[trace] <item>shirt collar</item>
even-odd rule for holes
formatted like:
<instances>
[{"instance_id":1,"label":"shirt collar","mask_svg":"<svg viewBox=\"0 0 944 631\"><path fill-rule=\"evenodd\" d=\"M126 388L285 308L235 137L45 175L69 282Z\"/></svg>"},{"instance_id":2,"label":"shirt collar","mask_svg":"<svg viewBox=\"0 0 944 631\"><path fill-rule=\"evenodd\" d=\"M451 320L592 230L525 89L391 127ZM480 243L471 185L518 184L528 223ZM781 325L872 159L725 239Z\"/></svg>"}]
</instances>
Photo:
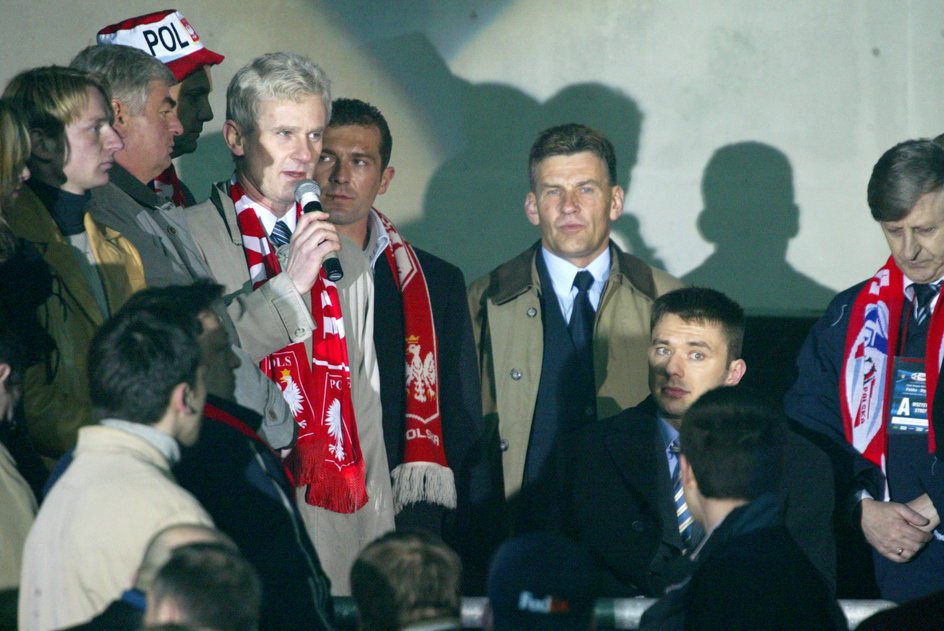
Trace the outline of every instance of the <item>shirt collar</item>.
<instances>
[{"instance_id":1,"label":"shirt collar","mask_svg":"<svg viewBox=\"0 0 944 631\"><path fill-rule=\"evenodd\" d=\"M373 268L377 260L389 245L390 241L389 237L377 212L372 208L368 214L368 243L365 249L365 254L370 262L370 266Z\"/></svg>"},{"instance_id":2,"label":"shirt collar","mask_svg":"<svg viewBox=\"0 0 944 631\"><path fill-rule=\"evenodd\" d=\"M679 435L679 431L659 414L658 418L660 435L662 436L665 448L668 451L672 442L678 439Z\"/></svg>"},{"instance_id":3,"label":"shirt collar","mask_svg":"<svg viewBox=\"0 0 944 631\"><path fill-rule=\"evenodd\" d=\"M276 216L272 211L262 205L250 200L251 206L262 224L266 235L271 235L273 228L274 230L275 223L281 219L286 225L291 233L294 233L297 223L297 212L295 212L295 207L290 207L288 211L281 217Z\"/></svg>"},{"instance_id":4,"label":"shirt collar","mask_svg":"<svg viewBox=\"0 0 944 631\"><path fill-rule=\"evenodd\" d=\"M101 420L99 424L128 432L137 436L159 451L163 455L170 465L176 464L180 459L180 446L174 438L149 425L119 419L109 418Z\"/></svg>"},{"instance_id":5,"label":"shirt collar","mask_svg":"<svg viewBox=\"0 0 944 631\"><path fill-rule=\"evenodd\" d=\"M579 271L588 270L594 277L594 287L605 285L610 273L611 263L611 254L609 246L590 263L584 268L580 268L569 261L552 253L546 248L542 246L543 255L556 295L567 295L572 291L574 278Z\"/></svg>"}]
</instances>

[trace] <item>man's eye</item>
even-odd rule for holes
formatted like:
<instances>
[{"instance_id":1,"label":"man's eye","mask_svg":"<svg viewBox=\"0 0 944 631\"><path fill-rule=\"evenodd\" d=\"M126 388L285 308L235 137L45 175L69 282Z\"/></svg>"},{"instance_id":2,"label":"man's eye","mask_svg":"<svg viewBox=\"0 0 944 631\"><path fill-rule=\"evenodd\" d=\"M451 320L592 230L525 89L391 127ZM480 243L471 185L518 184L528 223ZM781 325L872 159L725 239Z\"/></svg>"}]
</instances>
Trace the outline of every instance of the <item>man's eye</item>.
<instances>
[{"instance_id":1,"label":"man's eye","mask_svg":"<svg viewBox=\"0 0 944 631\"><path fill-rule=\"evenodd\" d=\"M698 361L699 361L705 358L705 356L702 352L695 351L690 354L691 359Z\"/></svg>"}]
</instances>

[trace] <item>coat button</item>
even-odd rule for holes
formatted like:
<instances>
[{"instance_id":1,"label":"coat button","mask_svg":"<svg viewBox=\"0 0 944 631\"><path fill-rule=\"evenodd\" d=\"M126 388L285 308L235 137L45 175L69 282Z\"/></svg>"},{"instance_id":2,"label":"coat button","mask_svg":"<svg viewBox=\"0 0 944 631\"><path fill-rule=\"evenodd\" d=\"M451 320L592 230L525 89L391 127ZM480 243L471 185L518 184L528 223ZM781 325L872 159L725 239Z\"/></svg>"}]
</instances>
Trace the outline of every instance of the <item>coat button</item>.
<instances>
[{"instance_id":1,"label":"coat button","mask_svg":"<svg viewBox=\"0 0 944 631\"><path fill-rule=\"evenodd\" d=\"M536 317L537 313L537 309L535 307L531 307L527 309L527 314L529 318L533 318Z\"/></svg>"},{"instance_id":2,"label":"coat button","mask_svg":"<svg viewBox=\"0 0 944 631\"><path fill-rule=\"evenodd\" d=\"M308 329L304 327L298 327L294 332L294 339L300 339L306 337L308 334Z\"/></svg>"},{"instance_id":3,"label":"coat button","mask_svg":"<svg viewBox=\"0 0 944 631\"><path fill-rule=\"evenodd\" d=\"M641 520L637 520L632 522L632 528L637 532L641 532L645 530L645 525Z\"/></svg>"},{"instance_id":4,"label":"coat button","mask_svg":"<svg viewBox=\"0 0 944 631\"><path fill-rule=\"evenodd\" d=\"M522 374L520 370L516 368L515 368L510 371L510 375L513 380L520 380L522 376Z\"/></svg>"},{"instance_id":5,"label":"coat button","mask_svg":"<svg viewBox=\"0 0 944 631\"><path fill-rule=\"evenodd\" d=\"M169 231L172 235L176 235L177 233L177 231L175 227L173 226L168 226L168 233Z\"/></svg>"},{"instance_id":6,"label":"coat button","mask_svg":"<svg viewBox=\"0 0 944 631\"><path fill-rule=\"evenodd\" d=\"M499 445L501 451L504 452L508 450L509 446L508 441L504 439L501 439Z\"/></svg>"}]
</instances>

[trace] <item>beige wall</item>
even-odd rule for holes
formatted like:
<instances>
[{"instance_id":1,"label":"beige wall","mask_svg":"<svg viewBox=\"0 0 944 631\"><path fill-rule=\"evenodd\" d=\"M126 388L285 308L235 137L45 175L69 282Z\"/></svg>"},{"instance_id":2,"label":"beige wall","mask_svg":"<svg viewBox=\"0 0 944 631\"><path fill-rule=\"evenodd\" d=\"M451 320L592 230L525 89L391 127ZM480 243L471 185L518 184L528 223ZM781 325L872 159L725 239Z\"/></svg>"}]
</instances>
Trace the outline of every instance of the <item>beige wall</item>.
<instances>
[{"instance_id":1,"label":"beige wall","mask_svg":"<svg viewBox=\"0 0 944 631\"><path fill-rule=\"evenodd\" d=\"M416 244L461 265L470 280L521 250L537 236L520 211L526 188L526 151L536 132L547 125L576 119L598 126L617 143L622 182L628 189L625 215L616 228L619 242L675 274L726 289L754 311L783 311L821 307L828 294L864 278L883 262L887 250L865 204L865 186L873 163L884 150L902 139L944 133L944 4L938 1L754 0L456 0L424 1L180 0L176 4L208 45L228 59L214 71L214 119L197 153L182 160L181 172L199 193L228 174L230 163L219 136L225 85L238 67L259 53L283 49L303 52L321 63L333 80L335 94L365 98L382 108L392 125L397 175L389 193L377 202ZM66 63L106 23L165 7L144 1L3 0L1 79L31 65Z\"/></svg>"}]
</instances>

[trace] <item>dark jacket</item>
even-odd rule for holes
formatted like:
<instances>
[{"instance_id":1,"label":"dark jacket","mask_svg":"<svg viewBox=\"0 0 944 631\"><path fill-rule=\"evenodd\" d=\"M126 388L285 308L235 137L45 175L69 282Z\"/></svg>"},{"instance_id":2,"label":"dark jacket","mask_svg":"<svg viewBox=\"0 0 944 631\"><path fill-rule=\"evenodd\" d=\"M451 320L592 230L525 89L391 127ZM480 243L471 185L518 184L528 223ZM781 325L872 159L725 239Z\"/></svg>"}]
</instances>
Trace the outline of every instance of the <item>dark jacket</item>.
<instances>
[{"instance_id":1,"label":"dark jacket","mask_svg":"<svg viewBox=\"0 0 944 631\"><path fill-rule=\"evenodd\" d=\"M670 588L661 600L644 613L639 628L647 631L677 629L743 631L759 629L792 631L802 629L806 631L848 629L847 623L832 592L782 524L777 498L768 494L731 512L715 530L696 554L696 559L691 578Z\"/></svg>"},{"instance_id":2,"label":"dark jacket","mask_svg":"<svg viewBox=\"0 0 944 631\"><path fill-rule=\"evenodd\" d=\"M207 403L236 419L235 426L206 417L197 444L182 450L181 461L172 469L179 484L195 496L211 516L216 526L232 538L246 558L258 571L263 586L260 631L309 629L328 631L332 615L329 580L325 575L295 504L295 490L289 482L277 455L254 434L262 419L254 412L210 395Z\"/></svg>"},{"instance_id":3,"label":"dark jacket","mask_svg":"<svg viewBox=\"0 0 944 631\"><path fill-rule=\"evenodd\" d=\"M659 430L656 405L650 396L638 406L563 437L559 442L556 457L555 495L559 506L559 525L563 532L585 545L593 555L601 573L600 582L604 595L615 597L642 595L657 598L670 585L683 579L691 570L683 555L662 435ZM787 527L830 585L835 583L835 549L831 527L833 503L832 486L828 459L816 447L792 432L787 432L784 452L785 468L780 498L785 511Z\"/></svg>"},{"instance_id":4,"label":"dark jacket","mask_svg":"<svg viewBox=\"0 0 944 631\"><path fill-rule=\"evenodd\" d=\"M481 593L489 559L502 538L505 529L503 482L497 432L485 432L481 410L481 390L464 278L459 268L420 249L413 247L426 279L438 344L440 409L446 458L455 475L458 510L452 511L427 503L407 505L396 517L397 525L425 527L441 535L462 556L466 589ZM374 339L380 375L384 439L390 471L402 463L405 446L405 362L403 301L386 256L380 255L374 267L375 301Z\"/></svg>"}]
</instances>

